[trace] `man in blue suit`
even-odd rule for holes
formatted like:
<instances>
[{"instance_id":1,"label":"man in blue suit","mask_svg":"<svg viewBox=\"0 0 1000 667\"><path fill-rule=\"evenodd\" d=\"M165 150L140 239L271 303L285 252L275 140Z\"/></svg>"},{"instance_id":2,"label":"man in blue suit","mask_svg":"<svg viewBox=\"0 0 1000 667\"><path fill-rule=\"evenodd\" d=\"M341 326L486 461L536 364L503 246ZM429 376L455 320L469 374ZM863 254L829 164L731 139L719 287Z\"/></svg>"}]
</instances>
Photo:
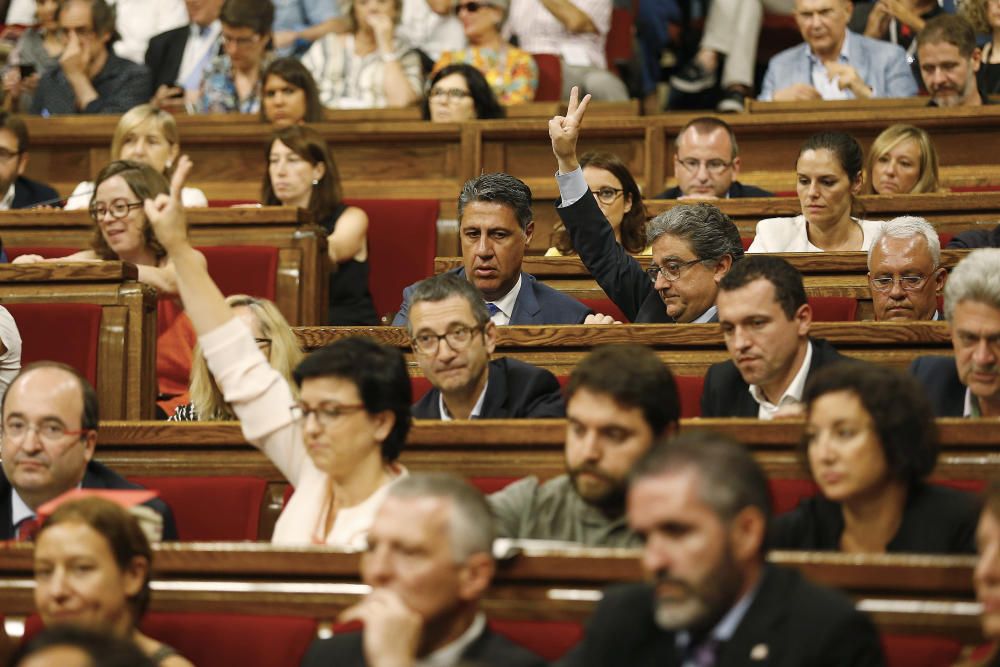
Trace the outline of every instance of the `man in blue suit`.
<instances>
[{"instance_id":1,"label":"man in blue suit","mask_svg":"<svg viewBox=\"0 0 1000 667\"><path fill-rule=\"evenodd\" d=\"M491 321L498 325L581 324L591 311L582 303L539 282L532 276L521 271L522 261L534 232L531 190L519 179L504 173L483 174L466 182L458 199L459 228L464 266L452 272L466 278L478 288L487 304ZM393 326L404 326L408 319L410 297L415 285L404 288L403 302L393 321Z\"/></svg>"},{"instance_id":2,"label":"man in blue suit","mask_svg":"<svg viewBox=\"0 0 1000 667\"><path fill-rule=\"evenodd\" d=\"M917 94L917 84L909 67L905 51L899 46L847 31L853 7L851 0L795 0L795 17L805 43L781 52L771 59L762 85L761 100L794 101L883 97L909 97Z\"/></svg>"}]
</instances>

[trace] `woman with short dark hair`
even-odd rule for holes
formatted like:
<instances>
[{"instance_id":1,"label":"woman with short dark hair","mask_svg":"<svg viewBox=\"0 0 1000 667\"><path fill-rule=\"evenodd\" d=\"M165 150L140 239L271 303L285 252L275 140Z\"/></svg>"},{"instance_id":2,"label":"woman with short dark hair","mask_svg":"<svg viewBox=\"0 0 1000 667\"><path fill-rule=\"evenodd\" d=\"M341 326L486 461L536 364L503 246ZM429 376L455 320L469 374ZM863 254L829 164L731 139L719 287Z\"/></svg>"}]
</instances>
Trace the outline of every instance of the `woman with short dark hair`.
<instances>
[{"instance_id":1,"label":"woman with short dark hair","mask_svg":"<svg viewBox=\"0 0 1000 667\"><path fill-rule=\"evenodd\" d=\"M461 122L479 119L505 118L506 113L481 72L468 64L454 64L442 68L433 75L429 83L427 96L423 100L423 119L435 122Z\"/></svg>"}]
</instances>

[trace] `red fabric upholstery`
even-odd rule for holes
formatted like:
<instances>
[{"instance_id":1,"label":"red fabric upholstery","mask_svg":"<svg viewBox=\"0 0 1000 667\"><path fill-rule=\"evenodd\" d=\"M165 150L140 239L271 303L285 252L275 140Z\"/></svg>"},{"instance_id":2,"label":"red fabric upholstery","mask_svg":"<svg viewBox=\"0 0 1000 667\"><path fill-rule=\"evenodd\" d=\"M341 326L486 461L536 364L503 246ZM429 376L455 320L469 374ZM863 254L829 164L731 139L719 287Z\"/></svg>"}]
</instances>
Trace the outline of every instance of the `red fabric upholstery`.
<instances>
[{"instance_id":1,"label":"red fabric upholstery","mask_svg":"<svg viewBox=\"0 0 1000 667\"><path fill-rule=\"evenodd\" d=\"M208 203L209 208L219 208L239 206L250 204L258 204L257 200L247 199L211 199Z\"/></svg>"},{"instance_id":2,"label":"red fabric upholstery","mask_svg":"<svg viewBox=\"0 0 1000 667\"><path fill-rule=\"evenodd\" d=\"M401 304L403 288L417 281L433 275L439 205L439 200L359 200L345 200L345 202L363 209L369 217L368 239L370 274L370 290L378 316L395 312Z\"/></svg>"},{"instance_id":3,"label":"red fabric upholstery","mask_svg":"<svg viewBox=\"0 0 1000 667\"><path fill-rule=\"evenodd\" d=\"M553 662L559 659L579 642L583 635L583 627L580 623L564 621L530 621L490 619L490 626L496 632L525 648L539 655L547 661Z\"/></svg>"},{"instance_id":4,"label":"red fabric upholstery","mask_svg":"<svg viewBox=\"0 0 1000 667\"><path fill-rule=\"evenodd\" d=\"M503 489L510 484L520 479L519 477L507 476L499 476L495 477L472 477L468 478L468 482L476 488L482 493L487 495Z\"/></svg>"},{"instance_id":5,"label":"red fabric upholstery","mask_svg":"<svg viewBox=\"0 0 1000 667\"><path fill-rule=\"evenodd\" d=\"M849 297L809 297L808 301L812 308L814 321L829 322L848 322L856 320L858 304L856 299Z\"/></svg>"},{"instance_id":6,"label":"red fabric upholstery","mask_svg":"<svg viewBox=\"0 0 1000 667\"><path fill-rule=\"evenodd\" d=\"M185 541L226 541L257 540L261 506L265 495L267 483L265 479L242 476L210 477L156 477L136 476L130 480L147 488L159 491L162 498L171 508L174 513L180 540Z\"/></svg>"},{"instance_id":7,"label":"red fabric upholstery","mask_svg":"<svg viewBox=\"0 0 1000 667\"><path fill-rule=\"evenodd\" d=\"M275 300L279 255L278 247L271 246L204 246L198 248L206 257L209 273L224 295L241 294Z\"/></svg>"},{"instance_id":8,"label":"red fabric upholstery","mask_svg":"<svg viewBox=\"0 0 1000 667\"><path fill-rule=\"evenodd\" d=\"M741 237L741 243L743 247L744 251L747 251L754 240L753 237Z\"/></svg>"},{"instance_id":9,"label":"red fabric upholstery","mask_svg":"<svg viewBox=\"0 0 1000 667\"><path fill-rule=\"evenodd\" d=\"M773 514L778 515L790 511L796 507L802 499L815 495L819 492L818 487L811 479L797 479L773 478L769 480L769 485Z\"/></svg>"},{"instance_id":10,"label":"red fabric upholstery","mask_svg":"<svg viewBox=\"0 0 1000 667\"><path fill-rule=\"evenodd\" d=\"M562 84L561 69L561 63L559 57L552 54L531 54L539 69L539 79L534 101L559 101L561 97Z\"/></svg>"},{"instance_id":11,"label":"red fabric upholstery","mask_svg":"<svg viewBox=\"0 0 1000 667\"><path fill-rule=\"evenodd\" d=\"M21 367L34 361L51 360L68 364L83 374L93 386L97 385L98 352L102 314L102 307L96 304L74 303L9 303L5 304L18 326L22 341ZM73 332L70 337L65 332Z\"/></svg>"},{"instance_id":12,"label":"red fabric upholstery","mask_svg":"<svg viewBox=\"0 0 1000 667\"><path fill-rule=\"evenodd\" d=\"M615 7L612 11L610 28L606 38L606 56L608 67L613 70L616 63L629 61L632 57L633 27L634 21L632 12L624 8Z\"/></svg>"},{"instance_id":13,"label":"red fabric upholstery","mask_svg":"<svg viewBox=\"0 0 1000 667\"><path fill-rule=\"evenodd\" d=\"M17 257L21 255L37 254L47 259L63 257L76 253L81 248L65 247L5 247L9 260L12 261Z\"/></svg>"},{"instance_id":14,"label":"red fabric upholstery","mask_svg":"<svg viewBox=\"0 0 1000 667\"><path fill-rule=\"evenodd\" d=\"M140 627L150 636L174 648L193 663L200 666L294 667L300 664L309 645L316 635L317 622L313 619L288 616L262 615L185 613L148 613Z\"/></svg>"},{"instance_id":15,"label":"red fabric upholstery","mask_svg":"<svg viewBox=\"0 0 1000 667\"><path fill-rule=\"evenodd\" d=\"M937 636L907 635L894 635L884 634L881 638L886 660L887 667L949 667L957 662L963 648L963 644L955 639Z\"/></svg>"},{"instance_id":16,"label":"red fabric upholstery","mask_svg":"<svg viewBox=\"0 0 1000 667\"><path fill-rule=\"evenodd\" d=\"M977 495L982 494L985 490L987 484L987 480L981 479L930 479L935 484L971 493Z\"/></svg>"},{"instance_id":17,"label":"red fabric upholstery","mask_svg":"<svg viewBox=\"0 0 1000 667\"><path fill-rule=\"evenodd\" d=\"M612 316L615 320L623 323L629 323L630 321L610 298L604 297L605 298L583 299L578 299L596 313Z\"/></svg>"},{"instance_id":18,"label":"red fabric upholstery","mask_svg":"<svg viewBox=\"0 0 1000 667\"><path fill-rule=\"evenodd\" d=\"M943 232L938 232L941 248L945 248L948 244L954 238L955 234Z\"/></svg>"},{"instance_id":19,"label":"red fabric upholstery","mask_svg":"<svg viewBox=\"0 0 1000 667\"><path fill-rule=\"evenodd\" d=\"M432 386L429 380L423 376L412 376L410 379L412 396L412 400L415 404L418 401L431 390Z\"/></svg>"},{"instance_id":20,"label":"red fabric upholstery","mask_svg":"<svg viewBox=\"0 0 1000 667\"><path fill-rule=\"evenodd\" d=\"M700 376L675 376L681 405L681 418L688 418L700 417L700 402L703 391L704 383L704 377Z\"/></svg>"}]
</instances>

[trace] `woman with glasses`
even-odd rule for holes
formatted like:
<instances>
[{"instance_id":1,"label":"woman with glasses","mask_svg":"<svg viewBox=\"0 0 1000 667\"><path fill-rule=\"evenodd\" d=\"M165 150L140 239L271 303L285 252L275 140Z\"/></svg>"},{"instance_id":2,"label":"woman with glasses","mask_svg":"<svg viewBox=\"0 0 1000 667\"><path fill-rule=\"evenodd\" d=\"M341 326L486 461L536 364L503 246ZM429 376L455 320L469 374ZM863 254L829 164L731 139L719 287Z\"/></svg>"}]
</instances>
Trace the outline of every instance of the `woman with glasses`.
<instances>
[{"instance_id":1,"label":"woman with glasses","mask_svg":"<svg viewBox=\"0 0 1000 667\"><path fill-rule=\"evenodd\" d=\"M421 60L417 51L410 49L397 38L396 30L402 8L402 0L350 0L345 9L350 22L350 32L343 34L331 33L314 42L301 60L318 84L322 104L329 108L378 108L411 106L419 102L423 76Z\"/></svg>"},{"instance_id":2,"label":"woman with glasses","mask_svg":"<svg viewBox=\"0 0 1000 667\"><path fill-rule=\"evenodd\" d=\"M346 205L342 200L341 187L337 169L326 143L316 131L304 126L290 126L275 132L267 153L268 166L262 184L262 202L266 205L292 206L309 210L315 221L327 231L327 253L330 261L328 325L378 325L378 319L369 289L369 271L367 238L368 216L359 208Z\"/></svg>"},{"instance_id":3,"label":"woman with glasses","mask_svg":"<svg viewBox=\"0 0 1000 667\"><path fill-rule=\"evenodd\" d=\"M932 409L920 385L910 376L890 368L846 361L817 371L805 389L806 425L800 451L820 494L802 501L796 509L773 520L771 548L876 553L972 553L979 505L972 494L926 482L938 457L938 437Z\"/></svg>"},{"instance_id":4,"label":"woman with glasses","mask_svg":"<svg viewBox=\"0 0 1000 667\"><path fill-rule=\"evenodd\" d=\"M500 103L506 105L520 104L533 101L538 84L538 70L536 62L530 54L509 44L501 35L501 29L509 8L509 0L457 0L454 6L454 12L461 22L468 42L468 47L462 50L445 52L436 62L432 73L452 64L461 63L470 64L484 74Z\"/></svg>"},{"instance_id":5,"label":"woman with glasses","mask_svg":"<svg viewBox=\"0 0 1000 667\"><path fill-rule=\"evenodd\" d=\"M323 108L319 100L317 86L310 73L296 57L287 57L274 60L263 72L263 98L260 111L260 119L278 129L291 125L319 122L323 120Z\"/></svg>"},{"instance_id":6,"label":"woman with glasses","mask_svg":"<svg viewBox=\"0 0 1000 667\"><path fill-rule=\"evenodd\" d=\"M865 165L865 194L895 194L936 192L940 190L938 156L931 138L925 130L911 125L895 124L880 133L873 142Z\"/></svg>"},{"instance_id":7,"label":"woman with glasses","mask_svg":"<svg viewBox=\"0 0 1000 667\"><path fill-rule=\"evenodd\" d=\"M150 204L152 222L178 272L180 295L194 324L209 369L239 419L246 439L264 452L296 490L276 523L272 542L283 544L322 544L361 549L375 513L392 482L407 473L396 463L410 426L411 389L405 362L399 350L381 345L367 337L346 337L311 353L296 368L292 376L300 392L297 402L288 383L269 363L248 328L234 316L188 239L179 193L192 164L184 156L172 182L170 196L162 195Z\"/></svg>"},{"instance_id":8,"label":"woman with glasses","mask_svg":"<svg viewBox=\"0 0 1000 667\"><path fill-rule=\"evenodd\" d=\"M646 211L639 188L627 167L617 156L609 153L590 152L582 156L579 161L589 188L602 212L614 231L616 241L632 254L651 255L651 248L646 245ZM568 232L560 221L554 228L555 245L546 252L546 256L563 256L575 254Z\"/></svg>"},{"instance_id":9,"label":"woman with glasses","mask_svg":"<svg viewBox=\"0 0 1000 667\"><path fill-rule=\"evenodd\" d=\"M195 110L200 113L258 113L260 108L261 88L261 71L266 66L271 46L271 29L273 21L274 9L272 2L257 0L224 0L219 17L222 27L222 40L223 53L215 57L204 70Z\"/></svg>"},{"instance_id":10,"label":"woman with glasses","mask_svg":"<svg viewBox=\"0 0 1000 667\"><path fill-rule=\"evenodd\" d=\"M250 330L258 347L268 360L272 367L278 371L292 389L294 396L298 398L292 377L293 370L303 357L298 340L292 332L289 324L273 302L244 295L230 295L225 301L237 316ZM218 386L210 374L200 347L194 347L189 393L190 402L177 407L168 420L175 421L229 421L237 418L224 398Z\"/></svg>"},{"instance_id":11,"label":"woman with glasses","mask_svg":"<svg viewBox=\"0 0 1000 667\"><path fill-rule=\"evenodd\" d=\"M180 151L179 132L174 117L169 113L150 104L144 104L134 107L121 116L115 128L111 144L111 155L117 160L131 160L149 165L169 179ZM94 191L94 182L84 180L76 187L64 206L67 211L88 208ZM206 207L209 201L199 188L185 187L183 194L184 205L188 207Z\"/></svg>"},{"instance_id":12,"label":"woman with glasses","mask_svg":"<svg viewBox=\"0 0 1000 667\"><path fill-rule=\"evenodd\" d=\"M423 119L435 122L461 122L478 119L504 118L506 114L481 72L470 65L462 64L454 64L442 68L432 76L427 97L423 100Z\"/></svg>"},{"instance_id":13,"label":"woman with glasses","mask_svg":"<svg viewBox=\"0 0 1000 667\"><path fill-rule=\"evenodd\" d=\"M773 218L762 220L758 223L754 240L747 252L807 252L867 250L881 222L862 219L854 214L856 195L860 192L863 182L863 156L861 148L852 136L839 132L823 132L811 136L802 144L796 165L797 193L803 213L793 218Z\"/></svg>"},{"instance_id":14,"label":"woman with glasses","mask_svg":"<svg viewBox=\"0 0 1000 667\"><path fill-rule=\"evenodd\" d=\"M1000 95L1000 0L964 0L959 6L959 13L969 21L977 34L989 36L989 40L983 45L981 53L981 64L976 74L978 86L981 95Z\"/></svg>"}]
</instances>

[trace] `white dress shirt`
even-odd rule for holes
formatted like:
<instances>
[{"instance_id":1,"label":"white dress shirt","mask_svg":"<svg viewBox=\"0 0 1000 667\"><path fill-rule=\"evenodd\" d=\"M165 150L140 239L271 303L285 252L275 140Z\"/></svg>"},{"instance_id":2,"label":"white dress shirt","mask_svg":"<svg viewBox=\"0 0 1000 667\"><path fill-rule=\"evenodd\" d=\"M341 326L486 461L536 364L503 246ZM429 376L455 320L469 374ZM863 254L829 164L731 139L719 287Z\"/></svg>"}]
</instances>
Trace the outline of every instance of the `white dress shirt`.
<instances>
[{"instance_id":1,"label":"white dress shirt","mask_svg":"<svg viewBox=\"0 0 1000 667\"><path fill-rule=\"evenodd\" d=\"M781 408L801 403L805 385L811 363L813 347L809 341L806 353L801 365L793 379L783 394L776 403L770 402L759 385L750 385L749 390L752 396L759 406L758 418L762 420L771 420Z\"/></svg>"}]
</instances>

